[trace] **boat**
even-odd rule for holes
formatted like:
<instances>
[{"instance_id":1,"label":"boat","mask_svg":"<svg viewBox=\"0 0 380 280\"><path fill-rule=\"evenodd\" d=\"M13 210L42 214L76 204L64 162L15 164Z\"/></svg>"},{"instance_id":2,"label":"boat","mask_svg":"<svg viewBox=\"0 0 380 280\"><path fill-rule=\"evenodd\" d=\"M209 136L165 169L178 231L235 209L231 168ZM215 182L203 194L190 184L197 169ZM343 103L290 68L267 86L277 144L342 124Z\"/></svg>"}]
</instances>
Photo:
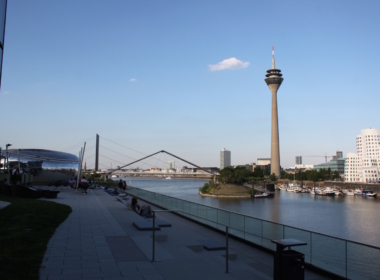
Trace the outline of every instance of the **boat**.
<instances>
[{"instance_id":1,"label":"boat","mask_svg":"<svg viewBox=\"0 0 380 280\"><path fill-rule=\"evenodd\" d=\"M167 179L173 179L169 176L167 177L165 178Z\"/></svg>"},{"instance_id":2,"label":"boat","mask_svg":"<svg viewBox=\"0 0 380 280\"><path fill-rule=\"evenodd\" d=\"M255 198L262 198L273 197L274 195L274 193L272 192L266 191L263 193L259 194L255 194L254 197Z\"/></svg>"},{"instance_id":3,"label":"boat","mask_svg":"<svg viewBox=\"0 0 380 280\"><path fill-rule=\"evenodd\" d=\"M348 190L344 193L348 196L354 196L355 195L353 190L349 189L351 190Z\"/></svg>"},{"instance_id":4,"label":"boat","mask_svg":"<svg viewBox=\"0 0 380 280\"><path fill-rule=\"evenodd\" d=\"M110 177L114 178L118 178L120 176L116 175L113 175Z\"/></svg>"},{"instance_id":5,"label":"boat","mask_svg":"<svg viewBox=\"0 0 380 280\"><path fill-rule=\"evenodd\" d=\"M362 195L363 193L361 189L357 188L354 192L354 195Z\"/></svg>"},{"instance_id":6,"label":"boat","mask_svg":"<svg viewBox=\"0 0 380 280\"><path fill-rule=\"evenodd\" d=\"M326 196L326 193L322 190L318 188L315 188L315 195Z\"/></svg>"},{"instance_id":7,"label":"boat","mask_svg":"<svg viewBox=\"0 0 380 280\"><path fill-rule=\"evenodd\" d=\"M377 193L375 193L371 190L363 190L362 195L368 197L376 197L377 195Z\"/></svg>"},{"instance_id":8,"label":"boat","mask_svg":"<svg viewBox=\"0 0 380 280\"><path fill-rule=\"evenodd\" d=\"M328 196L335 196L335 194L334 189L333 191L330 187L326 187L324 191L325 195Z\"/></svg>"}]
</instances>

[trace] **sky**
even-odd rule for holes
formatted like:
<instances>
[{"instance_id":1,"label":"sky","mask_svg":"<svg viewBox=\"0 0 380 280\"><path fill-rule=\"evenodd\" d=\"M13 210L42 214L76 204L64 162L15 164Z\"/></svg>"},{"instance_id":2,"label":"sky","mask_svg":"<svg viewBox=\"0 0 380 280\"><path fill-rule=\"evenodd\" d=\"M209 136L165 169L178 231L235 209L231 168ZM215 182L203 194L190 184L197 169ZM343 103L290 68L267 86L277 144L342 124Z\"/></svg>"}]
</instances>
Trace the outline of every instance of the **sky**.
<instances>
[{"instance_id":1,"label":"sky","mask_svg":"<svg viewBox=\"0 0 380 280\"><path fill-rule=\"evenodd\" d=\"M271 68L272 46L275 47L276 67L282 70L284 80L278 92L278 106L281 167L294 166L296 156L302 155L304 164L317 164L325 161L324 155L334 155L336 151L356 152L355 137L365 128L379 128L379 90L376 85L380 72L379 1L250 1L196 1L110 1L90 0L42 1L13 0L8 2L0 99L2 115L0 144L4 149L6 143L12 143L12 148L38 148L65 151L77 154L84 141L88 141L85 157L88 168L94 167L94 141L96 133L100 135L101 166L107 167L129 163L133 159L162 150L166 150L201 166L219 166L219 151L224 148L230 150L233 165L257 162L257 158L270 158L271 124L271 94L264 81L266 70ZM161 160L150 164L163 168Z\"/></svg>"}]
</instances>

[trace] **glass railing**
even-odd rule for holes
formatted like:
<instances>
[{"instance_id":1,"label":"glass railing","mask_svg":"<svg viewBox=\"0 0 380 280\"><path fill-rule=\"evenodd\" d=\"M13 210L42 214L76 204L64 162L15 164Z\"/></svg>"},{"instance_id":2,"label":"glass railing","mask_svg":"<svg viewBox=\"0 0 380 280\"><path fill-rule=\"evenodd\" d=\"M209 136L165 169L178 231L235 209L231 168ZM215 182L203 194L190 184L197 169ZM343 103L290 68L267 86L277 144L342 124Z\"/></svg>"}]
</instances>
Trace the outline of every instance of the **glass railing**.
<instances>
[{"instance_id":1,"label":"glass railing","mask_svg":"<svg viewBox=\"0 0 380 280\"><path fill-rule=\"evenodd\" d=\"M380 272L380 267L377 262L380 258L380 248L319 233L293 227L221 209L200 204L137 188L129 187L127 192L134 196L161 207L170 210L178 210L181 215L204 224L224 231L227 225L229 228L229 233L243 239L255 244L274 251L276 245L270 241L276 239L292 238L301 240L308 243L306 246L297 247L297 250L305 255L305 262L340 276L350 279L378 279Z\"/></svg>"}]
</instances>

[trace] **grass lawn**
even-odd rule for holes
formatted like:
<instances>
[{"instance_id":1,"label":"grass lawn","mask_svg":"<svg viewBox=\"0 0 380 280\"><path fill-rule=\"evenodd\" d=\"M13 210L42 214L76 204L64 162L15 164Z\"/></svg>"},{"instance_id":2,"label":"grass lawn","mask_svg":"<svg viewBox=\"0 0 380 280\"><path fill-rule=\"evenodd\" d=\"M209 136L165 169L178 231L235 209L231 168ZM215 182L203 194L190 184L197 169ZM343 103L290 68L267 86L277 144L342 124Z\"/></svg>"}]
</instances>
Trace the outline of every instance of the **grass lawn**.
<instances>
[{"instance_id":1,"label":"grass lawn","mask_svg":"<svg viewBox=\"0 0 380 280\"><path fill-rule=\"evenodd\" d=\"M235 196L246 197L250 197L250 189L242 185L228 184L220 184L216 186L211 186L206 193L210 195L223 196Z\"/></svg>"},{"instance_id":2,"label":"grass lawn","mask_svg":"<svg viewBox=\"0 0 380 280\"><path fill-rule=\"evenodd\" d=\"M0 210L0 279L39 279L39 269L49 240L54 233L56 228L65 220L72 211L71 207L53 202L28 199L24 198L16 198L0 196L0 200L10 202L10 205Z\"/></svg>"}]
</instances>

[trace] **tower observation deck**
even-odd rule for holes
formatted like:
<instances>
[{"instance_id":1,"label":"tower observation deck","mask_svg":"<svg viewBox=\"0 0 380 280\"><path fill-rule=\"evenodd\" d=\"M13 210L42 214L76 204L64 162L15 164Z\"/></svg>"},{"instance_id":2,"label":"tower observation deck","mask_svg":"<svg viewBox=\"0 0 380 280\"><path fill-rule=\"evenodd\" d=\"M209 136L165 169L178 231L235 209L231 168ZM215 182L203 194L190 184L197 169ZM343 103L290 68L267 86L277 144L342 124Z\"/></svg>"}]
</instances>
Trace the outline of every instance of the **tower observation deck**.
<instances>
[{"instance_id":1,"label":"tower observation deck","mask_svg":"<svg viewBox=\"0 0 380 280\"><path fill-rule=\"evenodd\" d=\"M281 70L275 68L274 47L272 47L272 69L267 70L265 81L271 91L272 95L272 112L271 135L271 175L273 172L276 176L280 176L280 163L279 140L278 118L277 97L277 92L279 88L283 81Z\"/></svg>"}]
</instances>

